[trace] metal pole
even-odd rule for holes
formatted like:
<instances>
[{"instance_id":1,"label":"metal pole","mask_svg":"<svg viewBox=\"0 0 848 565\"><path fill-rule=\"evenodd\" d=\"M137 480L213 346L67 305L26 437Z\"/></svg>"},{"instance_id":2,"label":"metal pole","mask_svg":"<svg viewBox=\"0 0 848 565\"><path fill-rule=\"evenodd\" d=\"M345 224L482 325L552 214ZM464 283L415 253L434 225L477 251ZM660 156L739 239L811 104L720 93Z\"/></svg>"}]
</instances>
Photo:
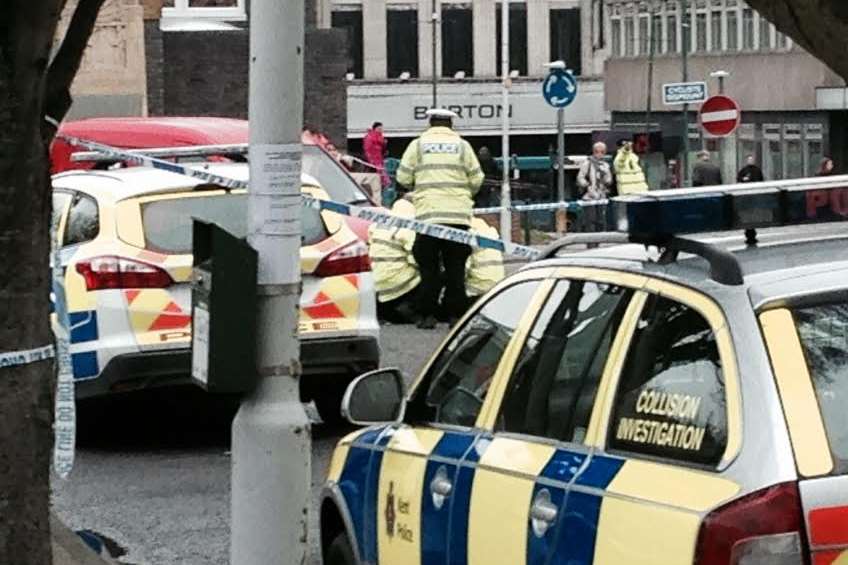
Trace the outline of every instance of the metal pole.
<instances>
[{"instance_id":1,"label":"metal pole","mask_svg":"<svg viewBox=\"0 0 848 565\"><path fill-rule=\"evenodd\" d=\"M432 26L432 40L431 44L432 64L432 108L437 108L438 97L437 93L438 89L438 75L437 71L438 67L437 62L437 37L439 18L437 0L432 0L432 12L431 16Z\"/></svg>"},{"instance_id":2,"label":"metal pole","mask_svg":"<svg viewBox=\"0 0 848 565\"><path fill-rule=\"evenodd\" d=\"M248 241L258 251L259 263L257 298L257 367L260 377L257 389L245 396L232 427L231 526L230 562L235 565L287 565L306 562L308 546L306 537L311 489L311 451L310 424L299 398L298 381L299 374L298 307L300 288L300 267L299 263L301 202L300 183L302 149L300 143L303 115L304 0L254 0L250 24L249 161L251 183L248 195Z\"/></svg>"},{"instance_id":3,"label":"metal pole","mask_svg":"<svg viewBox=\"0 0 848 565\"><path fill-rule=\"evenodd\" d=\"M503 170L501 193L501 203L500 226L501 238L507 242L511 242L511 209L510 170L509 130L510 126L510 111L509 92L511 79L509 75L510 71L509 54L509 0L501 0L501 57L502 91L502 148Z\"/></svg>"},{"instance_id":4,"label":"metal pole","mask_svg":"<svg viewBox=\"0 0 848 565\"><path fill-rule=\"evenodd\" d=\"M654 72L656 48L655 39L656 30L654 18L655 14L654 7L652 3L650 11L649 53L648 74L646 113L646 133L650 135L652 114L653 109L652 102L652 98L654 78Z\"/></svg>"},{"instance_id":5,"label":"metal pole","mask_svg":"<svg viewBox=\"0 0 848 565\"><path fill-rule=\"evenodd\" d=\"M682 0L681 18L682 38L682 82L688 82L688 53L690 46L690 30L691 22L689 17L688 0ZM684 187L689 185L689 115L689 104L683 104L683 145L682 168L681 180Z\"/></svg>"},{"instance_id":6,"label":"metal pole","mask_svg":"<svg viewBox=\"0 0 848 565\"><path fill-rule=\"evenodd\" d=\"M559 202L565 201L565 186L564 163L565 158L564 139L564 108L557 108L557 197ZM567 215L565 209L558 209L556 213L556 225L558 234L564 234L566 231Z\"/></svg>"}]
</instances>

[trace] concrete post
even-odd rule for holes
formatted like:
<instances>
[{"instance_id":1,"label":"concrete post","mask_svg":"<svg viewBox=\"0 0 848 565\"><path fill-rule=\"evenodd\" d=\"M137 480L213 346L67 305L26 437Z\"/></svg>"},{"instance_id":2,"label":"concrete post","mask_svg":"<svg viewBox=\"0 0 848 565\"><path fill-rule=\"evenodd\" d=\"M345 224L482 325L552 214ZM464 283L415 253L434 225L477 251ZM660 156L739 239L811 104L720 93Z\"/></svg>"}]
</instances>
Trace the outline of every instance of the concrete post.
<instances>
[{"instance_id":1,"label":"concrete post","mask_svg":"<svg viewBox=\"0 0 848 565\"><path fill-rule=\"evenodd\" d=\"M502 174L500 226L501 237L504 241L511 242L512 237L511 204L509 131L510 125L510 110L509 91L511 87L509 53L509 2L505 1L500 4L502 8L501 15L501 58L502 102L502 149L503 169Z\"/></svg>"},{"instance_id":2,"label":"concrete post","mask_svg":"<svg viewBox=\"0 0 848 565\"><path fill-rule=\"evenodd\" d=\"M255 0L251 5L249 122L250 126L250 186L248 200L248 239L259 255L258 289L257 366L261 378L256 390L246 396L232 425L231 530L230 562L235 565L292 565L306 562L309 500L311 491L311 451L309 422L299 398L298 379L300 371L298 331L298 306L300 291L300 267L299 263L301 202L300 183L302 149L300 142L303 117L304 0Z\"/></svg>"},{"instance_id":3,"label":"concrete post","mask_svg":"<svg viewBox=\"0 0 848 565\"><path fill-rule=\"evenodd\" d=\"M496 52L496 5L494 0L473 0L473 25L473 41L474 77L485 77L496 76L496 62L492 54Z\"/></svg>"},{"instance_id":4,"label":"concrete post","mask_svg":"<svg viewBox=\"0 0 848 565\"><path fill-rule=\"evenodd\" d=\"M363 17L363 29L364 79L386 79L388 62L387 55L387 23L386 0L370 0L362 3ZM387 77L394 79L399 77Z\"/></svg>"}]
</instances>

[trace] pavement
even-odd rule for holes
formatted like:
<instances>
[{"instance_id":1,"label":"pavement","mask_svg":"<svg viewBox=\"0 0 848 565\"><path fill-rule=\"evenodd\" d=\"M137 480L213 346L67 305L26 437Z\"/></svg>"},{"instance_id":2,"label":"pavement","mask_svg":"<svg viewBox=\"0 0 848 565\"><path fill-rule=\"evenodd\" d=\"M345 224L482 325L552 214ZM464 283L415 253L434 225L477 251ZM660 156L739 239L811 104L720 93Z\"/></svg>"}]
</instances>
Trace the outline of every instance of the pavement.
<instances>
[{"instance_id":1,"label":"pavement","mask_svg":"<svg viewBox=\"0 0 848 565\"><path fill-rule=\"evenodd\" d=\"M80 406L80 435L75 468L68 480L54 479L53 507L59 518L72 530L87 529L99 535L118 564L133 565L223 565L229 563L230 476L229 423L235 408L211 400L204 393L192 390L160 391L130 399L115 399L106 404ZM409 382L414 378L447 333L447 326L441 325L434 331L423 331L410 326L385 326L382 331L383 365L401 368ZM354 428L348 426L332 428L319 423L313 426L313 499L317 502L333 449L339 438ZM74 554L57 548L55 565L102 565L92 553L76 546L73 531L62 529L64 546L77 548ZM310 565L319 565L317 512L310 513Z\"/></svg>"}]
</instances>

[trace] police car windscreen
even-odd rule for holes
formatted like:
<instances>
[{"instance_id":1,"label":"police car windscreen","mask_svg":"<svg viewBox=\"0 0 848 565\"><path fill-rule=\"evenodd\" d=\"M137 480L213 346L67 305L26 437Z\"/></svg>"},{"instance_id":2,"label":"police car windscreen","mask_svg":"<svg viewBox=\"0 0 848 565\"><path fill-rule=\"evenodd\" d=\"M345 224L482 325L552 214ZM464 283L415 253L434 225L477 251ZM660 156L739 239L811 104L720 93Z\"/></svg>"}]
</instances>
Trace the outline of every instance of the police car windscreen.
<instances>
[{"instance_id":1,"label":"police car windscreen","mask_svg":"<svg viewBox=\"0 0 848 565\"><path fill-rule=\"evenodd\" d=\"M247 194L211 195L199 195L195 193L177 195L172 198L156 200L142 204L141 211L146 247L151 250L168 254L190 254L192 250L192 227L194 218L216 224L237 237L245 237L247 232ZM329 235L318 211L307 207L302 207L302 241L304 245L311 245L324 240Z\"/></svg>"},{"instance_id":2,"label":"police car windscreen","mask_svg":"<svg viewBox=\"0 0 848 565\"><path fill-rule=\"evenodd\" d=\"M815 389L834 459L835 474L848 474L848 385L848 299L814 306L795 308L793 312L795 321L802 344L805 357Z\"/></svg>"},{"instance_id":3,"label":"police car windscreen","mask_svg":"<svg viewBox=\"0 0 848 565\"><path fill-rule=\"evenodd\" d=\"M316 179L329 196L331 200L348 204L371 204L370 199L355 181L336 160L319 147L304 144L303 149L302 172Z\"/></svg>"}]
</instances>

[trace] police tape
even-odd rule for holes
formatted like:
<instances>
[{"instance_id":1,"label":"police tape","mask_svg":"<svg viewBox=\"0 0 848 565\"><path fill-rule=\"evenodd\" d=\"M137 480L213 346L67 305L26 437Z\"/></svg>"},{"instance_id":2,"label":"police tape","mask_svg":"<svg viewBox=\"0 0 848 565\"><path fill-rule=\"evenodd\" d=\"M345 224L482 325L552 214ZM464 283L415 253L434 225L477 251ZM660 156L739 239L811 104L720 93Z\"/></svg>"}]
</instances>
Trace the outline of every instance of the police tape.
<instances>
[{"instance_id":1,"label":"police tape","mask_svg":"<svg viewBox=\"0 0 848 565\"><path fill-rule=\"evenodd\" d=\"M369 208L320 199L303 194L303 204L312 208L333 212L342 215L356 218L391 228L407 229L421 235L468 245L474 248L493 249L506 254L530 260L536 259L540 255L540 251L531 247L482 236L470 231L393 215L380 209ZM217 175L199 168L187 166L98 143L70 136L58 135L72 145L83 147L117 159L191 177L227 188L247 189L248 185L247 181L238 180Z\"/></svg>"},{"instance_id":2,"label":"police tape","mask_svg":"<svg viewBox=\"0 0 848 565\"><path fill-rule=\"evenodd\" d=\"M508 210L516 212L547 211L564 209L567 211L580 213L585 208L597 206L604 206L608 204L609 200L595 200L591 201L563 201L559 202L518 205L510 206ZM476 215L480 215L498 213L505 209L499 206L495 207L476 208L472 211Z\"/></svg>"},{"instance_id":3,"label":"police tape","mask_svg":"<svg viewBox=\"0 0 848 565\"><path fill-rule=\"evenodd\" d=\"M39 362L55 358L55 349L53 345L49 345L33 349L7 352L0 353L0 368L5 368L25 365Z\"/></svg>"}]
</instances>

